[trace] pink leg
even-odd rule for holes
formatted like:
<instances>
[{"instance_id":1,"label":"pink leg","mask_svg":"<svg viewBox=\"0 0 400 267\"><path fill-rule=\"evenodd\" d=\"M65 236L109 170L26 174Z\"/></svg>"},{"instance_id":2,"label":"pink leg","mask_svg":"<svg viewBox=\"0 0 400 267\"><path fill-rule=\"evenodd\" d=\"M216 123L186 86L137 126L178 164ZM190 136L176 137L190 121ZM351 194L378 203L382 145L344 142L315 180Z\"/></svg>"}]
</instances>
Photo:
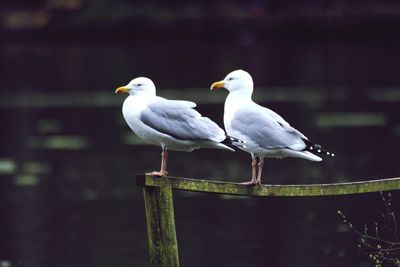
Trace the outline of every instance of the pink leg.
<instances>
[{"instance_id":1,"label":"pink leg","mask_svg":"<svg viewBox=\"0 0 400 267\"><path fill-rule=\"evenodd\" d=\"M261 184L261 180L262 172L264 164L264 160L261 156L258 164L258 175L256 180L256 184Z\"/></svg>"},{"instance_id":2,"label":"pink leg","mask_svg":"<svg viewBox=\"0 0 400 267\"><path fill-rule=\"evenodd\" d=\"M149 174L155 176L160 176L162 177L167 176L168 172L167 171L167 161L168 155L166 147L161 154L162 157L161 162L161 168L159 172L154 171Z\"/></svg>"},{"instance_id":3,"label":"pink leg","mask_svg":"<svg viewBox=\"0 0 400 267\"><path fill-rule=\"evenodd\" d=\"M251 165L252 169L252 176L250 181L246 182L242 182L241 184L249 185L253 185L257 184L257 177L256 179L257 173L257 157L252 155L252 161Z\"/></svg>"}]
</instances>

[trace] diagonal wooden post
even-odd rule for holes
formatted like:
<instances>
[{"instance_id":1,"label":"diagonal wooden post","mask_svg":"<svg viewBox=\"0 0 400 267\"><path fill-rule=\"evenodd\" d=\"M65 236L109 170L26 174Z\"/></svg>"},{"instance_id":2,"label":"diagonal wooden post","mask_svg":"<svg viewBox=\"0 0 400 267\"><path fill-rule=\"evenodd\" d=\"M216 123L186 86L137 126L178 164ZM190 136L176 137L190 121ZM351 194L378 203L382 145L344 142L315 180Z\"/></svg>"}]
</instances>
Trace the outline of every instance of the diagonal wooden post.
<instances>
[{"instance_id":1,"label":"diagonal wooden post","mask_svg":"<svg viewBox=\"0 0 400 267\"><path fill-rule=\"evenodd\" d=\"M137 180L138 185L144 186L143 188L147 226L148 244L149 249L151 266L154 267L178 267L179 265L178 247L177 242L174 216L173 199L172 190L170 186L152 187L145 186L140 183L140 179Z\"/></svg>"}]
</instances>

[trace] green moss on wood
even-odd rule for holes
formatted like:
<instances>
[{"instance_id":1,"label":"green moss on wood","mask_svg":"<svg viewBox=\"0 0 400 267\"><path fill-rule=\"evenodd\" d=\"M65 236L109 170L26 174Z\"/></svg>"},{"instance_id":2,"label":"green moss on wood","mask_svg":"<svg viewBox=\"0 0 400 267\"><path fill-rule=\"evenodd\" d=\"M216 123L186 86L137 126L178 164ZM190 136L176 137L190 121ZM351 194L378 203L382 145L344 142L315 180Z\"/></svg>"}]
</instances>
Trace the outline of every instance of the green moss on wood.
<instances>
[{"instance_id":1,"label":"green moss on wood","mask_svg":"<svg viewBox=\"0 0 400 267\"><path fill-rule=\"evenodd\" d=\"M179 265L178 250L175 227L173 204L172 191L171 187L167 187L143 187L144 195L146 216L147 226L148 242L151 266L170 267L178 267Z\"/></svg>"},{"instance_id":2,"label":"green moss on wood","mask_svg":"<svg viewBox=\"0 0 400 267\"><path fill-rule=\"evenodd\" d=\"M258 196L264 197L273 196L322 196L356 194L383 191L396 190L400 189L400 177L386 179L346 183L326 184L290 185L264 185L252 186L233 183L207 180L172 177L154 177L150 175L137 175L136 180L136 184L143 187L145 204L149 248L151 265L153 267L175 267L179 266L178 249L175 228L173 205L172 189L210 193L226 194L231 195Z\"/></svg>"},{"instance_id":3,"label":"green moss on wood","mask_svg":"<svg viewBox=\"0 0 400 267\"><path fill-rule=\"evenodd\" d=\"M170 177L154 177L150 175L137 175L137 185L147 187L158 187L169 186L173 189L180 190L233 195L258 196L319 196L342 195L366 193L383 191L396 190L400 190L400 177L377 180L344 183L326 184L287 185L266 185L252 186L235 183L207 180L186 178Z\"/></svg>"}]
</instances>

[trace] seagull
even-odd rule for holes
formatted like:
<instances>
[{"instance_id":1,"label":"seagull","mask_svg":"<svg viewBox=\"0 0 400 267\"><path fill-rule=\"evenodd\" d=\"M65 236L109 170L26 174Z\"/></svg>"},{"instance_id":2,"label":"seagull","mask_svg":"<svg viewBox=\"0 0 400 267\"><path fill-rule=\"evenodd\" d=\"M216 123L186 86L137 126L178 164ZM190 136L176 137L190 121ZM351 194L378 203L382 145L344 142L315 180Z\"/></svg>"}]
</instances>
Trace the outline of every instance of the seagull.
<instances>
[{"instance_id":1,"label":"seagull","mask_svg":"<svg viewBox=\"0 0 400 267\"><path fill-rule=\"evenodd\" d=\"M240 149L251 154L252 160L252 177L250 181L243 184L256 185L261 184L261 177L264 164L264 157L277 158L292 157L296 157L314 161L322 161L320 157L310 152L314 152L334 156L334 154L322 149L321 146L310 141L299 131L289 125L280 115L269 109L259 105L252 100L253 86L254 88L253 80L250 74L243 70L235 70L227 75L222 81L214 82L211 86L211 90L225 88L230 92L226 99L224 109L224 123L227 134L233 136L245 142L246 146L239 146ZM259 159L257 164L257 158Z\"/></svg>"},{"instance_id":2,"label":"seagull","mask_svg":"<svg viewBox=\"0 0 400 267\"><path fill-rule=\"evenodd\" d=\"M126 93L130 95L125 100L122 107L123 117L133 132L147 143L162 147L161 162L161 170L149 173L154 176L165 176L168 174L167 169L167 159L168 155L167 150L183 151L188 152L201 148L212 148L235 151L226 144L237 143L242 141L226 135L224 131L214 122L193 109L197 106L194 102L179 100L168 100L162 97L156 96L156 88L152 80L145 77L139 77L130 81L126 86L118 87L115 91L116 94Z\"/></svg>"}]
</instances>

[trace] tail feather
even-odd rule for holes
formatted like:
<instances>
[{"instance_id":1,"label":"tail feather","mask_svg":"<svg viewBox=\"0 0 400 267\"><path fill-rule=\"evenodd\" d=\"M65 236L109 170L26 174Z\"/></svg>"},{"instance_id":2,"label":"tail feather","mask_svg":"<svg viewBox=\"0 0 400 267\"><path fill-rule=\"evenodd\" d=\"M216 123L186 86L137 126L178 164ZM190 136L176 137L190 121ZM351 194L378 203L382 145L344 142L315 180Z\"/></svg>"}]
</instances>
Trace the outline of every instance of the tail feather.
<instances>
[{"instance_id":1,"label":"tail feather","mask_svg":"<svg viewBox=\"0 0 400 267\"><path fill-rule=\"evenodd\" d=\"M335 154L324 149L322 149L321 145L317 144L314 143L306 139L303 139L306 145L306 148L303 149L303 151L308 151L310 152L323 154L334 157L335 155Z\"/></svg>"}]
</instances>

